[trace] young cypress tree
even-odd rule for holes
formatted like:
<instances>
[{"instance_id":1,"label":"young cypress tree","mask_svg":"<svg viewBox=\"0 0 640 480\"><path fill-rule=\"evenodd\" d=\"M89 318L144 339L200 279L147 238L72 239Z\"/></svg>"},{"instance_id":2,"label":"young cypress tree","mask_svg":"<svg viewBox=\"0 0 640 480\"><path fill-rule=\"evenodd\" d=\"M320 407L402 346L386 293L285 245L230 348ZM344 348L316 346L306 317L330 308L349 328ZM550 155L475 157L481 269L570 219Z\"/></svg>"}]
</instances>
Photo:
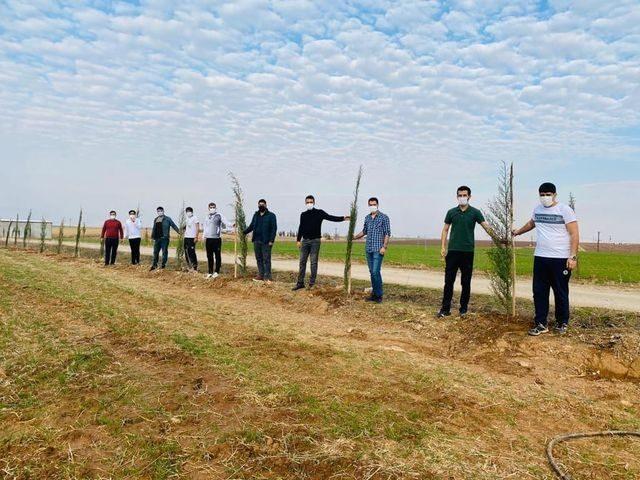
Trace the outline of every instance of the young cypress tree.
<instances>
[{"instance_id":1,"label":"young cypress tree","mask_svg":"<svg viewBox=\"0 0 640 480\"><path fill-rule=\"evenodd\" d=\"M20 236L19 227L19 214L17 214L16 217L16 223L14 229L14 247L17 247L18 240L19 234Z\"/></svg>"},{"instance_id":2,"label":"young cypress tree","mask_svg":"<svg viewBox=\"0 0 640 480\"><path fill-rule=\"evenodd\" d=\"M62 250L62 245L64 237L64 218L63 218L60 225L58 234L57 243L56 254L60 254Z\"/></svg>"},{"instance_id":3,"label":"young cypress tree","mask_svg":"<svg viewBox=\"0 0 640 480\"><path fill-rule=\"evenodd\" d=\"M503 161L498 177L498 193L489 201L485 217L500 241L494 241L494 245L488 252L490 263L489 275L492 289L497 299L498 304L502 307L507 315L515 315L515 308L513 290L515 283L515 275L514 246L512 233L513 217L513 164L509 170Z\"/></svg>"},{"instance_id":4,"label":"young cypress tree","mask_svg":"<svg viewBox=\"0 0 640 480\"><path fill-rule=\"evenodd\" d=\"M176 248L176 268L179 270L182 270L185 258L184 241L184 235L186 227L186 223L185 204L183 200L181 211L178 218L178 225L179 229L178 238L178 242Z\"/></svg>"},{"instance_id":5,"label":"young cypress tree","mask_svg":"<svg viewBox=\"0 0 640 480\"><path fill-rule=\"evenodd\" d=\"M23 233L23 248L26 249L27 247L27 242L28 240L31 236L31 220L32 212L30 209L27 219L25 227Z\"/></svg>"},{"instance_id":6,"label":"young cypress tree","mask_svg":"<svg viewBox=\"0 0 640 480\"><path fill-rule=\"evenodd\" d=\"M11 229L13 224L13 220L10 220L10 222L8 228L6 232L5 244L5 248L8 248L9 240L11 233Z\"/></svg>"},{"instance_id":7,"label":"young cypress tree","mask_svg":"<svg viewBox=\"0 0 640 480\"><path fill-rule=\"evenodd\" d=\"M41 220L40 231L40 236L39 253L43 253L45 248L45 243L47 232L47 227L46 222L44 217L43 216Z\"/></svg>"},{"instance_id":8,"label":"young cypress tree","mask_svg":"<svg viewBox=\"0 0 640 480\"><path fill-rule=\"evenodd\" d=\"M77 257L79 256L79 246L82 227L81 229L83 214L82 207L80 210L76 233L75 246L74 256Z\"/></svg>"},{"instance_id":9,"label":"young cypress tree","mask_svg":"<svg viewBox=\"0 0 640 480\"><path fill-rule=\"evenodd\" d=\"M234 208L236 236L236 241L239 247L236 250L236 256L234 270L239 267L241 277L245 275L247 270L246 264L248 249L247 237L244 233L246 226L246 219L243 202L244 203L243 193L238 179L232 172L228 173L232 183L232 189L234 200L233 208Z\"/></svg>"},{"instance_id":10,"label":"young cypress tree","mask_svg":"<svg viewBox=\"0 0 640 480\"><path fill-rule=\"evenodd\" d=\"M351 282L351 264L353 240L357 221L359 188L363 171L362 166L359 166L354 193L354 198L350 207L350 218L347 237L344 274L344 289L347 294L351 294L352 287Z\"/></svg>"}]
</instances>

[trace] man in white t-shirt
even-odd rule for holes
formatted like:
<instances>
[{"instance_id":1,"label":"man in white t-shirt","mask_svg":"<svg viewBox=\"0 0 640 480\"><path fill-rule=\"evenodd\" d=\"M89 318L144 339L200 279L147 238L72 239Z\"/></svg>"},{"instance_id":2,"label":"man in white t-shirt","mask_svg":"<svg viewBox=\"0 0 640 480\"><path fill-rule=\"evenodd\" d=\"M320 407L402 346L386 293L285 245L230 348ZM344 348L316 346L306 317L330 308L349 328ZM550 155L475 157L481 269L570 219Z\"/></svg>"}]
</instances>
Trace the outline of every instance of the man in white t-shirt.
<instances>
[{"instance_id":1,"label":"man in white t-shirt","mask_svg":"<svg viewBox=\"0 0 640 480\"><path fill-rule=\"evenodd\" d=\"M195 271L197 271L198 265L196 250L196 244L197 244L200 227L198 219L194 214L192 206L185 209L186 219L183 245L184 245L185 256L189 267Z\"/></svg>"},{"instance_id":2,"label":"man in white t-shirt","mask_svg":"<svg viewBox=\"0 0 640 480\"><path fill-rule=\"evenodd\" d=\"M550 289L554 291L556 332L563 335L566 331L569 319L569 282L572 270L577 266L577 256L579 244L579 231L575 212L568 206L558 202L556 186L548 182L539 186L540 204L534 209L532 217L522 228L513 230L513 236L521 235L537 227L537 238L534 256L533 279L533 293L535 309L535 323L529 334L535 336L548 332L547 322Z\"/></svg>"}]
</instances>

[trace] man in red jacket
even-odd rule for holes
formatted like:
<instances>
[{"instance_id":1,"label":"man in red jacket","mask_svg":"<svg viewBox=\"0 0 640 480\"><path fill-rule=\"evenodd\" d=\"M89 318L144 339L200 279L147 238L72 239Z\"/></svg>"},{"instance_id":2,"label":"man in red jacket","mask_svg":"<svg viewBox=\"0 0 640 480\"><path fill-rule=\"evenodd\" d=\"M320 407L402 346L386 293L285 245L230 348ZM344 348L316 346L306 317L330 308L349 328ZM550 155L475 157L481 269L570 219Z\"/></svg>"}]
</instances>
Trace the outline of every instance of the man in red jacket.
<instances>
[{"instance_id":1,"label":"man in red jacket","mask_svg":"<svg viewBox=\"0 0 640 480\"><path fill-rule=\"evenodd\" d=\"M113 209L110 213L110 218L105 221L102 230L101 239L104 239L105 261L105 266L112 265L115 263L119 241L123 239L123 228L121 222L116 219L116 213Z\"/></svg>"}]
</instances>

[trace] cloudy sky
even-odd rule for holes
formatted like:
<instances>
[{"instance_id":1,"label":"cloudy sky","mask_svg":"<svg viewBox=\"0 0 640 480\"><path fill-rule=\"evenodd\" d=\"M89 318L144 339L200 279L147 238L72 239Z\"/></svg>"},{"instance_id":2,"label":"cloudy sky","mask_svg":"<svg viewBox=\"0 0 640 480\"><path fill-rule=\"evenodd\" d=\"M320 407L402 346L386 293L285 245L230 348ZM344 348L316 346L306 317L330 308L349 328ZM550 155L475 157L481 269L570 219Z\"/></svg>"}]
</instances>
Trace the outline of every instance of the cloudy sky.
<instances>
[{"instance_id":1,"label":"cloudy sky","mask_svg":"<svg viewBox=\"0 0 640 480\"><path fill-rule=\"evenodd\" d=\"M494 191L500 161L515 161L518 220L524 222L537 202L537 185L543 181L556 181L563 201L574 191L585 241L601 230L605 239L640 242L640 223L635 218L640 179L640 1L564 1L472 0L432 1L326 1L288 0L89 2L18 1L2 0L0 10L0 216L25 215L31 207L36 217L59 218L75 216L82 205L91 223L98 224L112 207L122 212L139 204L148 221L158 203L175 215L183 200L201 212L210 199L225 207L231 200L228 171L238 174L251 209L259 197L267 198L283 228L295 228L305 195L312 192L330 213L346 212L358 165L364 165L363 196L379 195L382 210L390 215L394 235L437 236L447 207L453 206L456 186L469 183L477 206L483 206Z\"/></svg>"}]
</instances>

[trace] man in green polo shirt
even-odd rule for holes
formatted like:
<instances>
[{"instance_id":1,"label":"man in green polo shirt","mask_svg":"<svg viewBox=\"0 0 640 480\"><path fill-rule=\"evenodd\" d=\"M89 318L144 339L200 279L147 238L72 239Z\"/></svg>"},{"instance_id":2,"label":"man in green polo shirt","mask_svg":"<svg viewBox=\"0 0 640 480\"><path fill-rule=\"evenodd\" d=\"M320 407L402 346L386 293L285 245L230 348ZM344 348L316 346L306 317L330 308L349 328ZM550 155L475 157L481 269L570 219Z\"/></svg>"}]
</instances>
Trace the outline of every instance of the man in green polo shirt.
<instances>
[{"instance_id":1,"label":"man in green polo shirt","mask_svg":"<svg viewBox=\"0 0 640 480\"><path fill-rule=\"evenodd\" d=\"M476 224L480 224L491 237L495 239L496 235L486 221L481 211L469 205L472 190L466 186L460 186L457 190L457 196L458 206L449 210L446 215L441 236L441 254L445 261L445 281L442 304L441 308L437 316L441 318L451 315L450 311L453 294L454 286L458 270L460 270L462 291L460 299L460 315L464 316L467 312L470 295L475 243L474 233ZM447 250L447 238L450 229L451 233Z\"/></svg>"}]
</instances>

